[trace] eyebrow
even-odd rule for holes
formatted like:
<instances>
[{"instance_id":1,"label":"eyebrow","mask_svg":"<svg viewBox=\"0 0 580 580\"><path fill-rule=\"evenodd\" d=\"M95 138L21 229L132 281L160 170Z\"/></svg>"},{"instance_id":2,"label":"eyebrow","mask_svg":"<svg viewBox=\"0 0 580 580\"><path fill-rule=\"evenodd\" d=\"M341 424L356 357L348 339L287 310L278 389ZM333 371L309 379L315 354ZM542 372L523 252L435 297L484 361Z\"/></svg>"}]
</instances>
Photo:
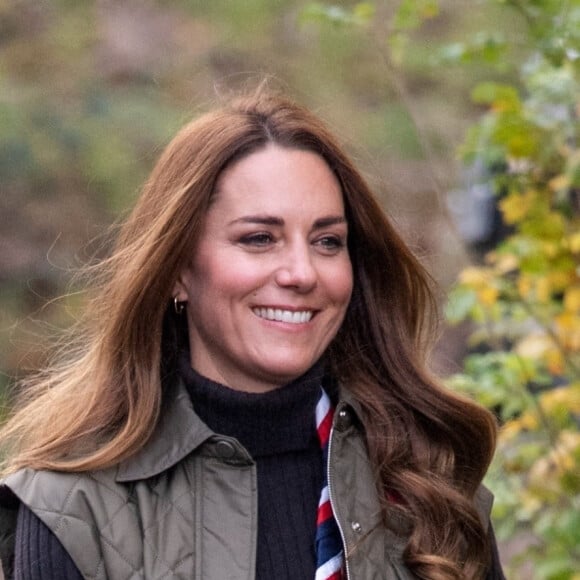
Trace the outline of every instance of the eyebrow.
<instances>
[{"instance_id":1,"label":"eyebrow","mask_svg":"<svg viewBox=\"0 0 580 580\"><path fill-rule=\"evenodd\" d=\"M275 226L284 226L284 220L279 217L267 215L249 215L231 221L228 225L233 225L239 223L244 223L264 225ZM334 216L325 216L314 221L313 229L319 229L339 224L346 224L346 218L341 215Z\"/></svg>"}]
</instances>

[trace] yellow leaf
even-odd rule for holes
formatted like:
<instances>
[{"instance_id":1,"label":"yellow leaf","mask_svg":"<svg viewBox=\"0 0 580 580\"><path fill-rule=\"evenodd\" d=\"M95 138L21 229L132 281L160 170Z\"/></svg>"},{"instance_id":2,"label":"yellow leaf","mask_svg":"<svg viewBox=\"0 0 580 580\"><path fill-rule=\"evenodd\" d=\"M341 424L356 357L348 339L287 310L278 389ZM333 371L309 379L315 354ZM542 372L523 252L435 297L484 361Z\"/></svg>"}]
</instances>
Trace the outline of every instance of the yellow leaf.
<instances>
[{"instance_id":1,"label":"yellow leaf","mask_svg":"<svg viewBox=\"0 0 580 580\"><path fill-rule=\"evenodd\" d=\"M575 278L575 273L567 271L553 271L548 274L549 281L554 291L562 291L569 287Z\"/></svg>"},{"instance_id":2,"label":"yellow leaf","mask_svg":"<svg viewBox=\"0 0 580 580\"><path fill-rule=\"evenodd\" d=\"M567 289L564 296L564 305L565 309L572 313L576 313L580 312L580 286L577 286Z\"/></svg>"},{"instance_id":3,"label":"yellow leaf","mask_svg":"<svg viewBox=\"0 0 580 580\"><path fill-rule=\"evenodd\" d=\"M459 274L459 281L463 284L470 286L474 288L478 288L487 285L492 276L492 272L488 269L476 267L467 267Z\"/></svg>"},{"instance_id":4,"label":"yellow leaf","mask_svg":"<svg viewBox=\"0 0 580 580\"><path fill-rule=\"evenodd\" d=\"M505 274L513 271L517 269L519 265L519 261L517 257L513 254L502 254L498 255L495 261L497 270L502 274Z\"/></svg>"},{"instance_id":5,"label":"yellow leaf","mask_svg":"<svg viewBox=\"0 0 580 580\"><path fill-rule=\"evenodd\" d=\"M539 511L543 506L544 502L539 498L528 490L524 490L519 494L518 498L521 504L522 508L524 508L529 515L533 514Z\"/></svg>"},{"instance_id":6,"label":"yellow leaf","mask_svg":"<svg viewBox=\"0 0 580 580\"><path fill-rule=\"evenodd\" d=\"M554 318L555 326L555 330L560 342L564 348L573 351L580 351L580 316L579 316L568 311L565 311Z\"/></svg>"},{"instance_id":7,"label":"yellow leaf","mask_svg":"<svg viewBox=\"0 0 580 580\"><path fill-rule=\"evenodd\" d=\"M545 358L548 369L551 374L557 376L561 375L565 372L566 368L565 364L565 360L560 350L556 349L552 349L545 353Z\"/></svg>"},{"instance_id":8,"label":"yellow leaf","mask_svg":"<svg viewBox=\"0 0 580 580\"><path fill-rule=\"evenodd\" d=\"M563 374L565 370L565 361L561 352L552 338L546 334L538 332L536 333L527 335L520 340L515 347L515 351L519 356L534 360L539 359L544 361L550 373L557 376Z\"/></svg>"},{"instance_id":9,"label":"yellow leaf","mask_svg":"<svg viewBox=\"0 0 580 580\"><path fill-rule=\"evenodd\" d=\"M521 340L517 345L515 351L521 356L534 359L543 357L548 352L554 348L554 344L551 338L544 334L537 333L528 335Z\"/></svg>"},{"instance_id":10,"label":"yellow leaf","mask_svg":"<svg viewBox=\"0 0 580 580\"><path fill-rule=\"evenodd\" d=\"M565 430L559 433L558 439L554 447L547 456L542 457L534 464L529 473L530 482L545 490L552 488L557 490L559 486L558 478L564 474L576 471L578 466L575 457L580 446L580 433L567 430Z\"/></svg>"},{"instance_id":11,"label":"yellow leaf","mask_svg":"<svg viewBox=\"0 0 580 580\"><path fill-rule=\"evenodd\" d=\"M498 289L491 286L487 286L479 289L477 292L478 299L480 303L486 306L491 306L495 304L499 296L499 292Z\"/></svg>"},{"instance_id":12,"label":"yellow leaf","mask_svg":"<svg viewBox=\"0 0 580 580\"><path fill-rule=\"evenodd\" d=\"M572 253L580 253L580 232L577 233L573 234L568 238L568 240L569 246Z\"/></svg>"},{"instance_id":13,"label":"yellow leaf","mask_svg":"<svg viewBox=\"0 0 580 580\"><path fill-rule=\"evenodd\" d=\"M516 436L521 432L527 430L535 430L538 426L538 420L536 416L529 412L527 412L514 419L507 421L500 430L500 438L503 442L509 440Z\"/></svg>"},{"instance_id":14,"label":"yellow leaf","mask_svg":"<svg viewBox=\"0 0 580 580\"><path fill-rule=\"evenodd\" d=\"M564 271L550 271L543 275L537 275L521 274L517 281L518 292L522 298L528 301L536 301L544 304L548 303L554 294L564 291L570 284L575 277L570 272Z\"/></svg>"},{"instance_id":15,"label":"yellow leaf","mask_svg":"<svg viewBox=\"0 0 580 580\"><path fill-rule=\"evenodd\" d=\"M559 252L559 246L557 243L553 242L544 242L541 246L544 254L548 257L551 258L555 257Z\"/></svg>"},{"instance_id":16,"label":"yellow leaf","mask_svg":"<svg viewBox=\"0 0 580 580\"><path fill-rule=\"evenodd\" d=\"M576 324L577 324L576 317L572 314L568 312L565 312L555 317L555 320L557 328L562 331L568 331L573 330Z\"/></svg>"},{"instance_id":17,"label":"yellow leaf","mask_svg":"<svg viewBox=\"0 0 580 580\"><path fill-rule=\"evenodd\" d=\"M546 412L551 413L557 406L563 406L572 413L576 414L580 414L580 383L575 383L566 387L562 387L544 392L540 397L540 403L542 407Z\"/></svg>"},{"instance_id":18,"label":"yellow leaf","mask_svg":"<svg viewBox=\"0 0 580 580\"><path fill-rule=\"evenodd\" d=\"M514 224L522 220L528 214L533 202L533 192L528 192L522 195L517 193L510 194L504 198L498 203L504 219L507 224Z\"/></svg>"},{"instance_id":19,"label":"yellow leaf","mask_svg":"<svg viewBox=\"0 0 580 580\"><path fill-rule=\"evenodd\" d=\"M517 280L518 291L520 295L523 299L529 299L533 288L533 281L531 277L524 274Z\"/></svg>"},{"instance_id":20,"label":"yellow leaf","mask_svg":"<svg viewBox=\"0 0 580 580\"><path fill-rule=\"evenodd\" d=\"M551 280L547 277L541 277L536 280L536 296L538 301L542 303L547 303L550 299L552 291L552 287Z\"/></svg>"},{"instance_id":21,"label":"yellow leaf","mask_svg":"<svg viewBox=\"0 0 580 580\"><path fill-rule=\"evenodd\" d=\"M570 177L564 174L562 174L555 177L549 181L549 186L551 190L555 192L567 189L570 187Z\"/></svg>"}]
</instances>

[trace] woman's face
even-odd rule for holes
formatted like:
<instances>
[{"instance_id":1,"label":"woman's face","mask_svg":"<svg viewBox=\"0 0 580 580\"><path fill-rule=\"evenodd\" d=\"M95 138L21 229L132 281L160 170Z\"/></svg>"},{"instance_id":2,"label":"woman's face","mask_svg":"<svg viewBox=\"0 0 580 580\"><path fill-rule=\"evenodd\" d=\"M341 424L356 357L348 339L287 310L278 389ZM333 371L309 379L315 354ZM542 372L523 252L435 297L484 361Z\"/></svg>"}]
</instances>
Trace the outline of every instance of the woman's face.
<instances>
[{"instance_id":1,"label":"woman's face","mask_svg":"<svg viewBox=\"0 0 580 580\"><path fill-rule=\"evenodd\" d=\"M208 213L199 244L189 263L182 271L174 292L178 300L186 301L192 367L207 377L236 389L252 392L265 392L289 382L306 372L321 356L336 334L343 320L352 292L352 269L347 247L347 227L341 188L335 176L322 158L311 152L269 145L228 167L219 179L215 199Z\"/></svg>"}]
</instances>

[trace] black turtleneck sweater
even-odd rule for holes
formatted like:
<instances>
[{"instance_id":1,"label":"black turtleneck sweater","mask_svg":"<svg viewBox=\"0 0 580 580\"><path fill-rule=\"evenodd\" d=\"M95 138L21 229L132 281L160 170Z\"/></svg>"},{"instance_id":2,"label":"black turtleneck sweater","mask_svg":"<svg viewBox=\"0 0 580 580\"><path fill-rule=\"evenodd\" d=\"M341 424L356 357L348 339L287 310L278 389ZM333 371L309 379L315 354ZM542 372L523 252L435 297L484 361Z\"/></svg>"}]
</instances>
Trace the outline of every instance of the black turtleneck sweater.
<instances>
[{"instance_id":1,"label":"black turtleneck sweater","mask_svg":"<svg viewBox=\"0 0 580 580\"><path fill-rule=\"evenodd\" d=\"M256 576L258 580L311 579L315 574L315 556L314 545L317 509L323 478L322 458L315 427L315 407L319 397L322 374L320 367L316 367L299 379L288 385L264 394L247 393L235 390L206 379L190 368L188 357L184 356L180 362L179 372L192 399L196 413L215 433L235 437L246 448L256 462L258 485L258 534ZM68 554L50 530L26 507L21 506L18 518L15 561L15 580L82 580L81 576Z\"/></svg>"}]
</instances>

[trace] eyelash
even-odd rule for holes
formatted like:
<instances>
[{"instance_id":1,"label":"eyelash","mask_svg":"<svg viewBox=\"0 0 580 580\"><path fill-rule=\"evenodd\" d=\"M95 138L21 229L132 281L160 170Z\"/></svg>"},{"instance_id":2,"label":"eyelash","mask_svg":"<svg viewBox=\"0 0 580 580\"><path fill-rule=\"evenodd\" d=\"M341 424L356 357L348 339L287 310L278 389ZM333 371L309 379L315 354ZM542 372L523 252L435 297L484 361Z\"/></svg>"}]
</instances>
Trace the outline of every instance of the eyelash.
<instances>
[{"instance_id":1,"label":"eyelash","mask_svg":"<svg viewBox=\"0 0 580 580\"><path fill-rule=\"evenodd\" d=\"M335 236L324 236L316 240L316 244L321 246L329 250L339 250L345 246L345 242L341 237Z\"/></svg>"},{"instance_id":2,"label":"eyelash","mask_svg":"<svg viewBox=\"0 0 580 580\"><path fill-rule=\"evenodd\" d=\"M239 242L245 245L262 247L273 241L273 237L270 233L264 232L259 232L246 235L240 238Z\"/></svg>"}]
</instances>

